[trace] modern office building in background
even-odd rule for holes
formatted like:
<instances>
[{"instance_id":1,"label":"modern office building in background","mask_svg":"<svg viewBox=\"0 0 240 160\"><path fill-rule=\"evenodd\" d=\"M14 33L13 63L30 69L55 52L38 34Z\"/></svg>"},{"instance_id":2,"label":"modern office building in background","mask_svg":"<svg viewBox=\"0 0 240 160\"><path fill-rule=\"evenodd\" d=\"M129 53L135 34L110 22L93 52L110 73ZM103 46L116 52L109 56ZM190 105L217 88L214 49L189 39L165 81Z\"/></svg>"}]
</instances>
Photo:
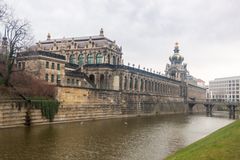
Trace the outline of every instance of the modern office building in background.
<instances>
[{"instance_id":1,"label":"modern office building in background","mask_svg":"<svg viewBox=\"0 0 240 160\"><path fill-rule=\"evenodd\" d=\"M234 77L216 78L216 79L209 82L209 91L208 98L212 99L228 101L235 101L233 102L239 101L239 95L240 97L239 90L240 76L234 76Z\"/></svg>"}]
</instances>

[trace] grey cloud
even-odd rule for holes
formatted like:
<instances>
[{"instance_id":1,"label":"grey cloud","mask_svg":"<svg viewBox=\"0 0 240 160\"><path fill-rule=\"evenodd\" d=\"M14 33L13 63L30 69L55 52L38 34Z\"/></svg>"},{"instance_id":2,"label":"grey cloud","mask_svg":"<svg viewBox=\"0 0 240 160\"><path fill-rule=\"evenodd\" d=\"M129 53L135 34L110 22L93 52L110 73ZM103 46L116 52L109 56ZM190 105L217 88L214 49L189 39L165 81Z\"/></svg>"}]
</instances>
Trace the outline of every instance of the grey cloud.
<instances>
[{"instance_id":1,"label":"grey cloud","mask_svg":"<svg viewBox=\"0 0 240 160\"><path fill-rule=\"evenodd\" d=\"M20 0L8 0L8 3L15 9L17 14L30 20L37 40L41 40L46 38L46 34L49 32L56 38L76 36L83 36L97 34L102 26L105 31L105 35L111 39L117 40L118 44L123 46L124 52L125 62L129 62L134 63L163 72L165 66L172 51L175 41L179 41L182 53L183 54L192 74L207 81L216 77L224 76L223 72L233 76L234 74L238 73L237 69L231 68L231 63L237 63L238 51L240 31L240 19L238 18L239 12L240 1L236 0L187 0L183 1L173 0L100 0L71 0L67 1L63 0L44 0L38 1ZM235 67L240 67L236 64Z\"/></svg>"}]
</instances>

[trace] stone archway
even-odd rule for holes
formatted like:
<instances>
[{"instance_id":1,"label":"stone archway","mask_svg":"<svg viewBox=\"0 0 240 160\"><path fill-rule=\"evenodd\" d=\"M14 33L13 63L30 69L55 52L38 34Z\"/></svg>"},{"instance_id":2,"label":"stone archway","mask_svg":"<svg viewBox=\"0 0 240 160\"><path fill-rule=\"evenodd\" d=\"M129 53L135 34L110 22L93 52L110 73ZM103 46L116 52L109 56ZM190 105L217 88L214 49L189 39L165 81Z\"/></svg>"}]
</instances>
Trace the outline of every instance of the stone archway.
<instances>
[{"instance_id":1,"label":"stone archway","mask_svg":"<svg viewBox=\"0 0 240 160\"><path fill-rule=\"evenodd\" d=\"M128 80L126 75L124 78L124 91L126 91L127 90Z\"/></svg>"},{"instance_id":2,"label":"stone archway","mask_svg":"<svg viewBox=\"0 0 240 160\"><path fill-rule=\"evenodd\" d=\"M109 62L106 63L110 64L110 55L108 53L107 57L107 61Z\"/></svg>"},{"instance_id":3,"label":"stone archway","mask_svg":"<svg viewBox=\"0 0 240 160\"><path fill-rule=\"evenodd\" d=\"M133 79L134 78L130 77L130 82L129 89L132 90L133 88Z\"/></svg>"},{"instance_id":4,"label":"stone archway","mask_svg":"<svg viewBox=\"0 0 240 160\"><path fill-rule=\"evenodd\" d=\"M92 73L89 77L90 81L95 84L95 77Z\"/></svg>"},{"instance_id":5,"label":"stone archway","mask_svg":"<svg viewBox=\"0 0 240 160\"><path fill-rule=\"evenodd\" d=\"M140 92L143 92L144 84L144 80L142 78L140 81Z\"/></svg>"}]
</instances>

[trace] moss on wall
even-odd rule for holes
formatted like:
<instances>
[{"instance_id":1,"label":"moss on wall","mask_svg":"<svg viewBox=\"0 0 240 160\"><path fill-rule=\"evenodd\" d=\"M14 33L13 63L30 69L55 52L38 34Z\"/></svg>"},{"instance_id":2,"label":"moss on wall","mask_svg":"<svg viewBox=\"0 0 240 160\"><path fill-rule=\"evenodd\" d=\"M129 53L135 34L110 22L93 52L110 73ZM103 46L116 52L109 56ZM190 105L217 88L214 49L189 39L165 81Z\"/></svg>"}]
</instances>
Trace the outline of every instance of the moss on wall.
<instances>
[{"instance_id":1,"label":"moss on wall","mask_svg":"<svg viewBox=\"0 0 240 160\"><path fill-rule=\"evenodd\" d=\"M43 116L47 118L51 122L53 121L55 114L57 114L59 106L59 102L55 100L36 100L34 101L35 100L31 101L32 106L37 109L41 109L42 115Z\"/></svg>"}]
</instances>

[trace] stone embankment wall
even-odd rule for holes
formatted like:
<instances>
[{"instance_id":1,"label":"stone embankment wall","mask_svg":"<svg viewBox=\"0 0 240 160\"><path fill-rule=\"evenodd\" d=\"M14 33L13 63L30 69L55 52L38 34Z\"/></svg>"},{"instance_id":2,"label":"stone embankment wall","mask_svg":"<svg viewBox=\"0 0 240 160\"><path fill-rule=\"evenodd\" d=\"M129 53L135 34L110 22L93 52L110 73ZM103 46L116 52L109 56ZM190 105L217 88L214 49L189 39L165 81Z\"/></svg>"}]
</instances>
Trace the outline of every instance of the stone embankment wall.
<instances>
[{"instance_id":1,"label":"stone embankment wall","mask_svg":"<svg viewBox=\"0 0 240 160\"><path fill-rule=\"evenodd\" d=\"M60 101L63 108L67 108L75 106L80 106L85 105L89 107L95 104L100 104L103 106L110 106L121 115L141 115L152 114L181 113L186 112L186 106L183 102L183 97L178 97L164 96L157 94L142 94L125 92L115 91L104 90L90 89L82 89L71 87L73 88L67 87L58 88L58 94L57 99Z\"/></svg>"},{"instance_id":2,"label":"stone embankment wall","mask_svg":"<svg viewBox=\"0 0 240 160\"><path fill-rule=\"evenodd\" d=\"M26 108L21 109L16 106L16 102L9 101L5 101L0 103L0 128L9 127L24 126L26 113Z\"/></svg>"},{"instance_id":3,"label":"stone embankment wall","mask_svg":"<svg viewBox=\"0 0 240 160\"><path fill-rule=\"evenodd\" d=\"M57 89L58 91L57 98L60 102L60 104L58 112L55 116L53 123L58 123L102 119L119 118L124 117L144 115L168 114L183 113L188 112L188 105L184 103L184 97L172 97L171 95L147 94L142 94L126 92L104 90L92 89L88 89L73 87L58 87ZM27 113L27 106L24 106L24 104L19 105L20 102L0 102L0 128L20 126L24 126L26 113ZM28 110L31 120L31 125L46 124L51 123L44 117L43 117L40 109L32 109ZM204 106L197 106L193 108L193 112L200 112L204 111Z\"/></svg>"},{"instance_id":4,"label":"stone embankment wall","mask_svg":"<svg viewBox=\"0 0 240 160\"><path fill-rule=\"evenodd\" d=\"M202 101L206 100L206 89L196 86L190 85L190 84L188 85L187 96L191 98L196 98L194 99Z\"/></svg>"}]
</instances>

